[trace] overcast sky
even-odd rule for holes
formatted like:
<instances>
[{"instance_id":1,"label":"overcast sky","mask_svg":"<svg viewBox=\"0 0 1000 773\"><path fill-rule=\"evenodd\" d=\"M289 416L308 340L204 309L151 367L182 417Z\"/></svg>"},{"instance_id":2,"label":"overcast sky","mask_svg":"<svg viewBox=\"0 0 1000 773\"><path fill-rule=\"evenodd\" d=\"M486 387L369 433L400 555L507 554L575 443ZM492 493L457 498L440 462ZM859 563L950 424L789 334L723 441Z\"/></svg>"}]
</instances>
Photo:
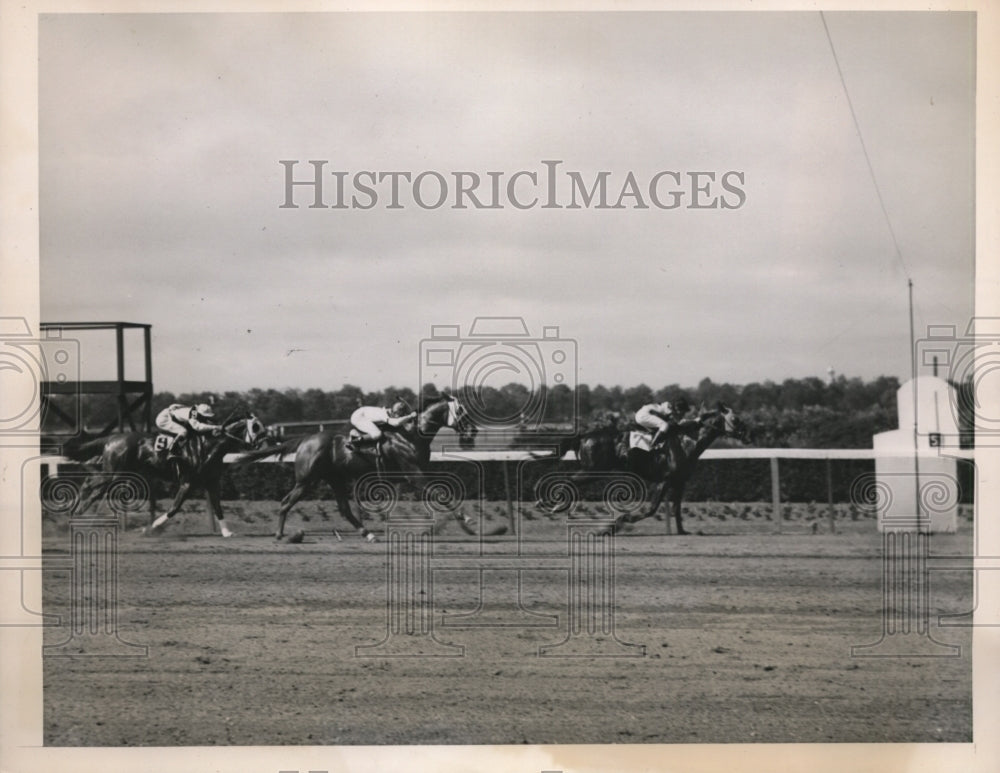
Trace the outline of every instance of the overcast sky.
<instances>
[{"instance_id":1,"label":"overcast sky","mask_svg":"<svg viewBox=\"0 0 1000 773\"><path fill-rule=\"evenodd\" d=\"M566 364L567 383L693 385L703 378L738 383L840 373L864 377L909 375L907 277L914 279L918 330L930 323L965 325L972 312L975 30L971 14L826 14L846 93L819 13L391 14L64 15L43 17L40 29L41 300L43 320L125 320L153 324L155 389L176 391L359 385L369 390L446 379L448 368L421 372L420 343L435 325L460 325L463 337L476 316L523 316L533 335L550 325L577 344L577 374ZM439 172L451 187L441 208L421 208L404 180L398 209L389 208L387 180L371 209L314 209L311 191L295 188L295 208L285 208L285 160L298 160L296 179L308 179L311 160L324 160L324 204L335 203L335 171L346 172L345 190L363 205L371 200L351 187L356 172ZM559 203L569 203L569 171L589 183L603 170L613 204L631 172L648 209L626 196L623 209L545 208L545 160L559 160ZM479 199L490 198L489 172L502 172L501 209L453 209L457 171L480 174ZM687 191L678 209L659 209L648 199L648 182L660 171L678 172ZM717 175L702 201L720 198L736 208L692 209L690 171ZM522 175L513 193L522 203L540 195L540 205L521 210L505 197L507 181L522 169L539 175L536 191ZM888 219L864 158L864 139ZM429 177L422 197L434 204L437 187ZM493 385L518 378L501 368ZM99 360L85 351L85 375ZM719 187L726 172L730 182L742 195Z\"/></svg>"}]
</instances>

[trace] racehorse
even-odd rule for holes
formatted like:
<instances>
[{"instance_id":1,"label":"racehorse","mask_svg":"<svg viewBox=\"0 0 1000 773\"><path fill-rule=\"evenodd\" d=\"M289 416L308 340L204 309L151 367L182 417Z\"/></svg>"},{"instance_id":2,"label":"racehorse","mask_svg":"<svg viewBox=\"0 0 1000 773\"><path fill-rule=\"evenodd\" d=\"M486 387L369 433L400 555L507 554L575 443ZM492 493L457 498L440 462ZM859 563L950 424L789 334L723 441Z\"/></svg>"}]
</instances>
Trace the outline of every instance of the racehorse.
<instances>
[{"instance_id":1,"label":"racehorse","mask_svg":"<svg viewBox=\"0 0 1000 773\"><path fill-rule=\"evenodd\" d=\"M369 541L375 541L375 537L352 512L349 500L353 481L365 473L382 472L418 473L428 466L433 438L442 427L449 427L458 433L461 447L470 446L478 430L465 408L457 399L435 401L417 416L416 420L397 428L385 428L380 449L358 448L342 435L327 431L291 439L279 445L255 450L242 455L236 463L240 465L275 455L294 454L295 486L280 502L275 539L283 539L286 515L317 481L325 480L333 490L340 514Z\"/></svg>"},{"instance_id":2,"label":"racehorse","mask_svg":"<svg viewBox=\"0 0 1000 773\"><path fill-rule=\"evenodd\" d=\"M665 434L663 442L650 451L629 447L629 430L621 432L610 428L585 433L563 441L556 453L556 458L560 458L569 450L575 451L582 470L581 477L587 472L600 471L618 471L634 473L655 486L648 511L632 516L620 516L615 527L654 516L669 492L670 505L679 535L687 534L682 522L681 502L686 485L693 473L697 460L706 449L722 435L748 442L749 438L747 427L732 409L720 402L714 410L700 409L697 418L673 424Z\"/></svg>"},{"instance_id":3,"label":"racehorse","mask_svg":"<svg viewBox=\"0 0 1000 773\"><path fill-rule=\"evenodd\" d=\"M220 499L221 480L224 469L224 458L227 453L256 447L265 437L265 428L259 419L249 411L235 417L229 416L218 433L206 434L190 433L176 456L167 457L165 452L156 450L157 433L128 432L114 434L93 440L67 452L68 457L82 462L96 474L86 479L81 489L80 496L70 515L83 512L115 482L115 476L124 473L138 474L146 479L159 478L176 483L176 493L168 511L156 518L154 497L150 492L150 534L159 528L178 512L194 487L202 488L224 537L234 536L225 522Z\"/></svg>"}]
</instances>

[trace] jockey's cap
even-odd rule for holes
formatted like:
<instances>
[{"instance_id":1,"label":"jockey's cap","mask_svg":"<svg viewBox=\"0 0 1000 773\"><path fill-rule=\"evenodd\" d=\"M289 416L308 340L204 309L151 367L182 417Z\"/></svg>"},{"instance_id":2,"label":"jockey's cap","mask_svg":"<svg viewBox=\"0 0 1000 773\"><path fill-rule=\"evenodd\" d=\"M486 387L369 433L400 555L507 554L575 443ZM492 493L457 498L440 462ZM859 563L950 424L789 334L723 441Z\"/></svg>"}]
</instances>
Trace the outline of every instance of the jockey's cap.
<instances>
[{"instance_id":1,"label":"jockey's cap","mask_svg":"<svg viewBox=\"0 0 1000 773\"><path fill-rule=\"evenodd\" d=\"M391 415L397 418L407 415L411 412L408 404L403 400L398 400L393 405L390 411Z\"/></svg>"},{"instance_id":2,"label":"jockey's cap","mask_svg":"<svg viewBox=\"0 0 1000 773\"><path fill-rule=\"evenodd\" d=\"M210 405L203 403L196 406L195 410L198 415L203 418L214 418L214 412Z\"/></svg>"}]
</instances>

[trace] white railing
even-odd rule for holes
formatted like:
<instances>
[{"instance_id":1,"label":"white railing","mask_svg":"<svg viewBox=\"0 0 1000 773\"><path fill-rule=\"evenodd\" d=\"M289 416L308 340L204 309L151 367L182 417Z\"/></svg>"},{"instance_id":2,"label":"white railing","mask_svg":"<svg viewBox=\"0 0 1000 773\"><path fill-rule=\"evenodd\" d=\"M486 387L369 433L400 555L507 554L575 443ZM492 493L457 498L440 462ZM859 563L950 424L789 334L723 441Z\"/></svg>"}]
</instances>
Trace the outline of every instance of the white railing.
<instances>
[{"instance_id":1,"label":"white railing","mask_svg":"<svg viewBox=\"0 0 1000 773\"><path fill-rule=\"evenodd\" d=\"M702 454L701 459L813 459L817 460L834 459L875 459L877 453L872 449L812 449L790 448L735 448L731 449L708 449ZM465 450L458 448L445 447L445 450L431 452L431 462L467 460L472 461L520 461L554 459L550 451L503 450ZM260 462L272 463L281 462L287 463L295 461L295 453L284 455L280 458L276 455L256 460ZM228 454L225 458L225 463L232 463L240 459L240 454ZM567 461L575 461L577 457L573 451L568 451L561 459Z\"/></svg>"},{"instance_id":2,"label":"white railing","mask_svg":"<svg viewBox=\"0 0 1000 773\"><path fill-rule=\"evenodd\" d=\"M873 460L880 457L900 457L900 452L877 452L873 449L814 449L792 448L731 448L727 449L707 449L700 458L705 460L740 459L766 459L770 461L771 500L775 529L781 530L781 504L780 459L805 459L826 461L827 498L831 520L834 516L832 460ZM441 450L431 452L430 462L458 462L462 461L485 462L503 462L508 515L512 518L514 494L510 487L516 486L515 476L510 475L508 463L533 460L537 461L556 460L552 450L476 449L465 450L440 443ZM254 463L290 463L295 461L295 452L281 456L275 455L259 459ZM942 455L972 459L972 451L948 448L942 449ZM72 463L66 457L52 456L44 466ZM242 454L228 454L223 461L234 464ZM565 461L576 461L576 454L570 450L561 459Z\"/></svg>"}]
</instances>

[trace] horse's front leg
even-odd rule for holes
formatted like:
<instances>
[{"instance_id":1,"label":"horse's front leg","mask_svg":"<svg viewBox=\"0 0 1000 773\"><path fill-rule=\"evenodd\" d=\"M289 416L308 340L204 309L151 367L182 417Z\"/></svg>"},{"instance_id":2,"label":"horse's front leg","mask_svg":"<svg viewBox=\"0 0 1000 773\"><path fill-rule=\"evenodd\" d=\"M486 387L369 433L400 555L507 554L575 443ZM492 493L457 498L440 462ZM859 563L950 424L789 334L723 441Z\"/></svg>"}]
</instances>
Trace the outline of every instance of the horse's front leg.
<instances>
[{"instance_id":1,"label":"horse's front leg","mask_svg":"<svg viewBox=\"0 0 1000 773\"><path fill-rule=\"evenodd\" d=\"M223 538L228 538L236 535L229 529L225 521L223 510L221 504L220 485L219 481L215 481L209 484L206 484L205 489L206 498L212 510L220 529L221 534Z\"/></svg>"},{"instance_id":2,"label":"horse's front leg","mask_svg":"<svg viewBox=\"0 0 1000 773\"><path fill-rule=\"evenodd\" d=\"M593 470L588 469L574 472L565 478L565 485L569 486L569 491L562 495L558 487L564 484L557 481L552 487L552 501L545 501L544 492L534 501L534 507L551 516L557 515L564 512L571 513L578 491L577 484L587 484Z\"/></svg>"},{"instance_id":3,"label":"horse's front leg","mask_svg":"<svg viewBox=\"0 0 1000 773\"><path fill-rule=\"evenodd\" d=\"M97 476L88 476L84 481L81 487L79 496L70 511L68 516L73 517L80 513L85 513L94 502L100 497L104 495L110 484L110 479Z\"/></svg>"},{"instance_id":4,"label":"horse's front leg","mask_svg":"<svg viewBox=\"0 0 1000 773\"><path fill-rule=\"evenodd\" d=\"M670 502L671 511L676 525L676 534L683 535L690 533L684 529L682 521L682 503L683 487L678 487L671 497Z\"/></svg>"},{"instance_id":5,"label":"horse's front leg","mask_svg":"<svg viewBox=\"0 0 1000 773\"><path fill-rule=\"evenodd\" d=\"M663 501L668 490L668 483L665 481L658 484L650 500L650 506L647 511L637 516L630 518L630 522L634 522L656 515Z\"/></svg>"},{"instance_id":6,"label":"horse's front leg","mask_svg":"<svg viewBox=\"0 0 1000 773\"><path fill-rule=\"evenodd\" d=\"M156 481L151 478L147 478L149 485L149 498L148 502L149 510L149 528L151 528L157 517L156 502L156 495L155 491Z\"/></svg>"},{"instance_id":7,"label":"horse's front leg","mask_svg":"<svg viewBox=\"0 0 1000 773\"><path fill-rule=\"evenodd\" d=\"M156 518L149 528L149 532L153 533L162 526L179 511L190 492L192 485L192 481L184 481L179 484L177 493L171 506L168 511Z\"/></svg>"},{"instance_id":8,"label":"horse's front leg","mask_svg":"<svg viewBox=\"0 0 1000 773\"><path fill-rule=\"evenodd\" d=\"M457 499L455 495L459 493L446 485L442 503L449 505L450 515L445 515L444 519L439 523L435 521L432 527L432 533L437 534L448 518L452 517L465 534L476 537L475 521L465 512L464 500ZM415 479L408 474L407 481L414 490L417 501L428 507L429 497L436 493L432 488L428 493L428 489L434 485L434 481ZM503 531L507 531L504 526Z\"/></svg>"}]
</instances>

